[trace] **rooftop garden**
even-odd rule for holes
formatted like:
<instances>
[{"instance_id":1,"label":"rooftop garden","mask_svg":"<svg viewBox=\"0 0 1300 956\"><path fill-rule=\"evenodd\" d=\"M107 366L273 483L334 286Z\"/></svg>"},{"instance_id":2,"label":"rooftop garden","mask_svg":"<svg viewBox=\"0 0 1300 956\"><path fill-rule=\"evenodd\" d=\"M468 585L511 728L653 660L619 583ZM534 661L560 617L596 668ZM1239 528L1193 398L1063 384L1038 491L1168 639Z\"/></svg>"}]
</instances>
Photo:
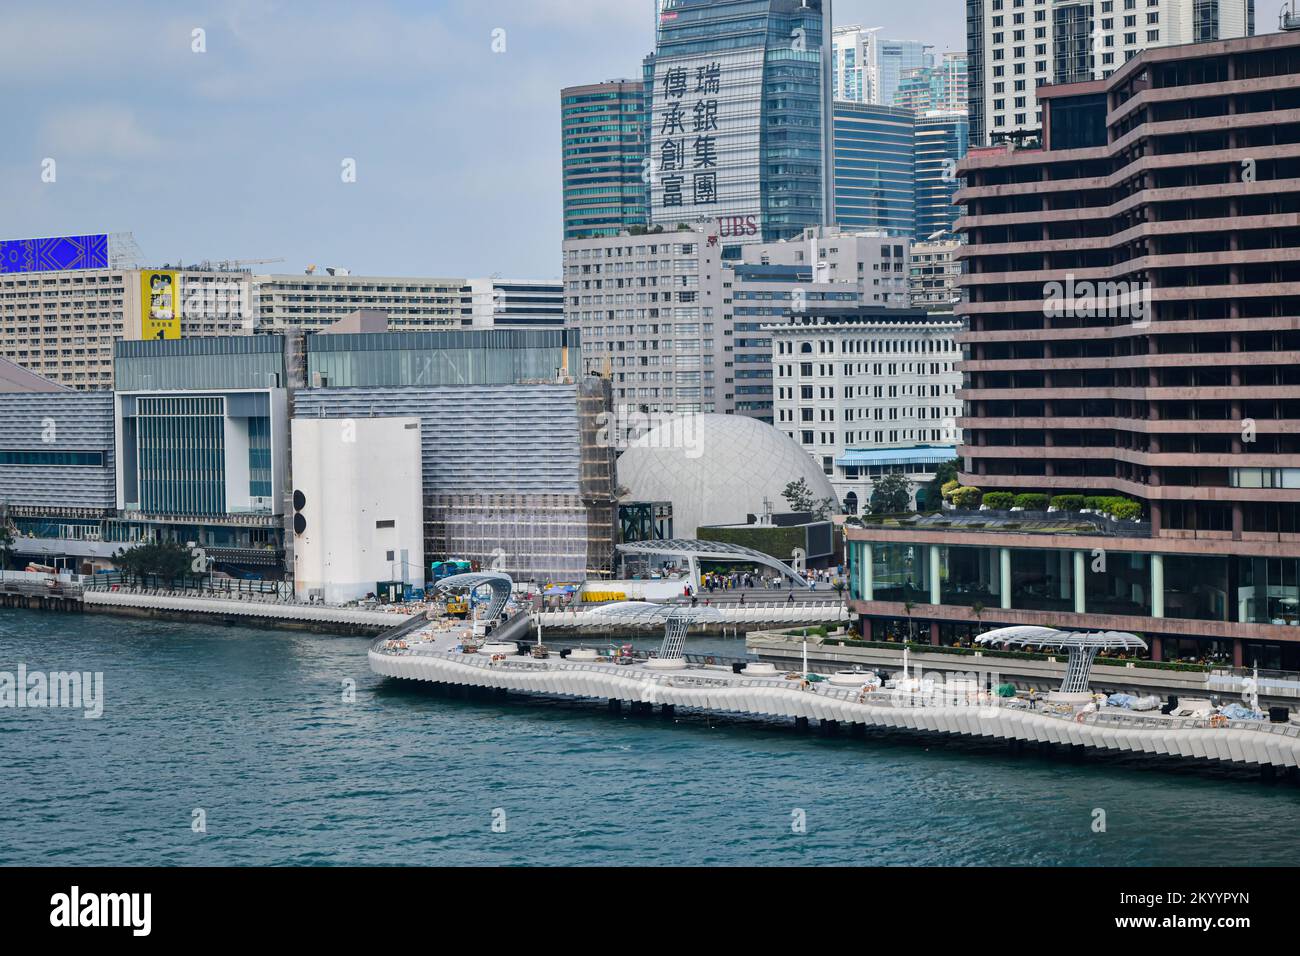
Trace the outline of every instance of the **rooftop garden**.
<instances>
[{"instance_id":1,"label":"rooftop garden","mask_svg":"<svg viewBox=\"0 0 1300 956\"><path fill-rule=\"evenodd\" d=\"M859 527L937 528L1032 533L1069 534L1141 534L1142 504L1124 496L1066 494L1051 496L1047 494L998 491L985 492L977 487L961 485L954 477L941 485L941 496L947 507L940 511L873 513L869 515L848 517L846 524Z\"/></svg>"}]
</instances>

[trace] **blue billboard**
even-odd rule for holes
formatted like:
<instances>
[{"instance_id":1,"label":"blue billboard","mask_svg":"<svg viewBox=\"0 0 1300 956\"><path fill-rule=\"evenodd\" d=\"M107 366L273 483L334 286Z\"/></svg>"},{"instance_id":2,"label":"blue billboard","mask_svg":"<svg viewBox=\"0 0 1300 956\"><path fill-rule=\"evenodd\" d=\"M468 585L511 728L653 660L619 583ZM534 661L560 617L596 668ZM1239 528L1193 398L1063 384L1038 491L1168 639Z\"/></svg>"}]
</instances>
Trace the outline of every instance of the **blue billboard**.
<instances>
[{"instance_id":1,"label":"blue billboard","mask_svg":"<svg viewBox=\"0 0 1300 956\"><path fill-rule=\"evenodd\" d=\"M108 268L108 234L12 240L0 240L0 274L103 268Z\"/></svg>"}]
</instances>

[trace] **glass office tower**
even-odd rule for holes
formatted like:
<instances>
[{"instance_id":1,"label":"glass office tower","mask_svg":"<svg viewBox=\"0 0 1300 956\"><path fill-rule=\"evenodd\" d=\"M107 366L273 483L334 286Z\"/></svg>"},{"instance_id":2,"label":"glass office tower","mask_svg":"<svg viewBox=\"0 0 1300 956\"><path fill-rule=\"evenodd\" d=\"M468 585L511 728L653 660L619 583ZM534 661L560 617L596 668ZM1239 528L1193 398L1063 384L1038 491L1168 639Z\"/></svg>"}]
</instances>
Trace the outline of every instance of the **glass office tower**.
<instances>
[{"instance_id":1,"label":"glass office tower","mask_svg":"<svg viewBox=\"0 0 1300 956\"><path fill-rule=\"evenodd\" d=\"M899 108L860 103L836 102L834 106L835 222L845 230L887 230L891 235L912 237L916 227L914 182L915 120L910 111Z\"/></svg>"},{"instance_id":2,"label":"glass office tower","mask_svg":"<svg viewBox=\"0 0 1300 956\"><path fill-rule=\"evenodd\" d=\"M723 237L733 242L769 241L798 236L806 226L820 224L832 204L830 124L823 121L830 104L830 0L660 0L657 46L653 62L651 169L651 221L667 228L714 218L721 220Z\"/></svg>"},{"instance_id":3,"label":"glass office tower","mask_svg":"<svg viewBox=\"0 0 1300 956\"><path fill-rule=\"evenodd\" d=\"M915 154L916 238L921 241L954 238L953 227L962 210L951 202L960 182L956 176L957 164L965 157L969 144L969 120L965 110L953 111L931 111L917 118L915 128Z\"/></svg>"},{"instance_id":4,"label":"glass office tower","mask_svg":"<svg viewBox=\"0 0 1300 956\"><path fill-rule=\"evenodd\" d=\"M567 88L561 94L565 239L616 236L626 229L646 225L646 186L643 173L647 149L646 140L645 91L641 80L618 80Z\"/></svg>"}]
</instances>

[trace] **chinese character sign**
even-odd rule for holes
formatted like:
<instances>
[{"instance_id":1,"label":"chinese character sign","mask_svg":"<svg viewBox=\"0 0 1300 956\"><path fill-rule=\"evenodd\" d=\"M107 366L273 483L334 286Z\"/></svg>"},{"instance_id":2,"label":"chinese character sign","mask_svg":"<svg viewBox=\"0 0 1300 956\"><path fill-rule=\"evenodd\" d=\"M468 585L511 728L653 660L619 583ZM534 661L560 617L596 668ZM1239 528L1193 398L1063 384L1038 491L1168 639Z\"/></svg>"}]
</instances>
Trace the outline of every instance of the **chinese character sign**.
<instances>
[{"instance_id":1,"label":"chinese character sign","mask_svg":"<svg viewBox=\"0 0 1300 956\"><path fill-rule=\"evenodd\" d=\"M653 102L652 187L653 221L666 225L717 218L724 214L758 216L760 187L759 136L762 102L762 53L747 50L681 57L661 62L657 71Z\"/></svg>"}]
</instances>

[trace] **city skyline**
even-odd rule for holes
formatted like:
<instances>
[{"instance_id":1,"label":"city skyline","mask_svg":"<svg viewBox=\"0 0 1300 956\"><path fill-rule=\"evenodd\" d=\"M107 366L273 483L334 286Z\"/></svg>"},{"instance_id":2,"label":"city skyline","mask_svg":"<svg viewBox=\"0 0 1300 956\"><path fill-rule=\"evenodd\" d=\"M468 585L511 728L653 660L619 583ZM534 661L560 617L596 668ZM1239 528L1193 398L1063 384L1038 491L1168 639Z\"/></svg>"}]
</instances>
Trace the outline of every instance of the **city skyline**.
<instances>
[{"instance_id":1,"label":"city skyline","mask_svg":"<svg viewBox=\"0 0 1300 956\"><path fill-rule=\"evenodd\" d=\"M357 13L341 4L318 5L312 18L293 21L249 3L171 8L148 33L131 27L134 4L110 13L84 3L67 20L36 11L15 14L0 41L0 78L10 91L13 133L0 147L0 193L9 237L133 231L146 263L284 257L257 271L296 273L310 265L346 267L357 274L559 277L562 218L558 92L564 86L639 75L642 56L653 48L653 6L641 0L599 5L503 0L491 4L441 3L431 11L400 1ZM879 24L888 34L930 41L938 52L964 47L964 25L957 3L927 2L881 18L863 2L837 1L834 22ZM49 35L39 49L18 41L31 35ZM355 182L342 181L348 159L355 161ZM946 4L957 17L935 18Z\"/></svg>"}]
</instances>

